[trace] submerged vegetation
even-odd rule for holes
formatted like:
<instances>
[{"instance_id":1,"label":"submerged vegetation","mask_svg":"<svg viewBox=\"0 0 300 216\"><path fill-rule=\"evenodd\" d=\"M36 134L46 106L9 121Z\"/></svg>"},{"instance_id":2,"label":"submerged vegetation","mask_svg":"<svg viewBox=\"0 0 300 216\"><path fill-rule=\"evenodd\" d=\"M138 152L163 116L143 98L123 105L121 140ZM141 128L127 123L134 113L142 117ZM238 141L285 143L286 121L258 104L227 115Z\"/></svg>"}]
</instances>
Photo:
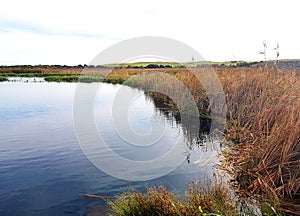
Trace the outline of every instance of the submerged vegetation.
<instances>
[{"instance_id":1,"label":"submerged vegetation","mask_svg":"<svg viewBox=\"0 0 300 216\"><path fill-rule=\"evenodd\" d=\"M234 143L232 149L226 153L225 158L228 169L232 174L234 185L240 195L254 198L260 202L262 211L269 215L277 215L281 211L289 214L300 215L300 90L300 81L299 72L289 69L278 69L274 67L261 68L257 67L217 67L213 68L222 83L228 110L225 134L227 140ZM205 77L199 81L194 74L198 73L200 78L203 68L192 68L186 69L178 67L162 67L158 69L154 67L133 68L126 66L109 71L104 68L90 68L87 75L80 76L81 68L46 69L32 68L26 71L18 69L0 69L0 80L5 81L7 77L18 76L45 77L45 81L88 82L101 81L113 83L124 83L131 86L141 88L147 91L155 85L165 93L149 92L148 96L154 98L155 103L163 107L168 107L177 118L181 115L175 102L166 95L173 94L178 94L178 98L182 98L181 104L187 105L183 109L190 117L194 113L189 113L189 104L184 103L185 98L180 97L181 91L180 87L165 81L156 75L158 71L170 75L178 81L184 84L192 95L200 113L200 117L210 118L213 104L200 81L205 81ZM137 192L121 195L117 200L109 202L113 215L237 215L237 207L230 201L229 194L222 186L217 185L212 188L205 189L193 186L184 198L179 198L162 187L149 189L146 195ZM138 82L134 79L130 79L134 74L139 76Z\"/></svg>"}]
</instances>

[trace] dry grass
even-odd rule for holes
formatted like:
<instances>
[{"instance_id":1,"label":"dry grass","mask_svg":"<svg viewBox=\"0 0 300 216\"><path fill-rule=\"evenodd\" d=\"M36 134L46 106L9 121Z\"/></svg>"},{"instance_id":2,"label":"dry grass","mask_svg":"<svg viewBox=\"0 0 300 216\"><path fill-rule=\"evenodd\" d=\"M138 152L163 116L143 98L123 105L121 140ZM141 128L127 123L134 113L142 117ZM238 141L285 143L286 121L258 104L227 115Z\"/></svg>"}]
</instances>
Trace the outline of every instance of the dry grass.
<instances>
[{"instance_id":1,"label":"dry grass","mask_svg":"<svg viewBox=\"0 0 300 216\"><path fill-rule=\"evenodd\" d=\"M266 197L277 202L282 210L290 213L299 214L300 210L300 103L300 79L291 71L279 71L275 69L256 69L246 70L230 70L220 76L226 93L228 112L227 137L241 144L236 151L232 152L231 162L234 167L234 173L240 189L251 195L255 194L265 198Z\"/></svg>"},{"instance_id":2,"label":"dry grass","mask_svg":"<svg viewBox=\"0 0 300 216\"><path fill-rule=\"evenodd\" d=\"M237 143L236 151L232 151L230 163L233 165L235 178L237 180L239 189L252 196L257 194L262 199L267 198L274 201L273 205L284 211L296 214L300 212L300 99L300 79L293 70L284 70L280 71L275 68L266 68L262 69L258 68L217 68L215 70L221 80L225 94L228 109L226 131L227 138ZM210 114L212 104L210 103L201 83L194 77L194 75L183 69L175 72L175 78L184 84L192 94L200 112ZM140 87L146 90L153 86L157 85L157 89L162 89L167 95L177 94L177 98L182 98L181 104L185 104L185 98L180 95L182 90L162 77L155 79L155 74L148 73L141 76L140 83L128 83L131 85ZM193 69L193 73L199 73L201 78L201 69ZM162 101L166 101L166 96L159 95ZM182 110L188 110L187 106ZM170 74L170 71L166 70L166 72Z\"/></svg>"}]
</instances>

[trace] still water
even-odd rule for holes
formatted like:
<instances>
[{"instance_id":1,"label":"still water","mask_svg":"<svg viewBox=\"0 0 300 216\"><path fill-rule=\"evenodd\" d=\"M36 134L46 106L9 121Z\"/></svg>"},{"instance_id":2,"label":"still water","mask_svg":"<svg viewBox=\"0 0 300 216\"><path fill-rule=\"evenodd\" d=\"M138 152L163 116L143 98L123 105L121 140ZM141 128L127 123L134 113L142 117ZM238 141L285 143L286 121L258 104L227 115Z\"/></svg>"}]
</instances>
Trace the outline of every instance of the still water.
<instances>
[{"instance_id":1,"label":"still water","mask_svg":"<svg viewBox=\"0 0 300 216\"><path fill-rule=\"evenodd\" d=\"M76 83L52 83L31 81L23 82L17 79L13 82L0 82L0 215L84 215L88 206L99 205L104 205L104 200L81 196L86 193L109 196L117 195L133 187L139 191L143 192L147 186L164 185L168 188L182 194L190 181L200 179L212 179L219 147L218 143L214 141L203 142L188 136L187 128L170 116L156 107L154 102L140 90L109 84L102 84L94 103L94 112L96 126L103 139L115 153L129 160L138 161L153 160L173 147L175 142L179 142L181 149L181 157L172 159L182 161L181 165L166 175L148 181L135 181L121 180L102 171L89 160L90 156L85 154L79 145L73 123L73 105ZM127 109L129 126L137 133L146 135L152 128L154 122L163 122L164 127L162 135L155 141L155 145L145 148L143 146L131 145L118 134L116 124L123 124L118 119L112 120L112 110L115 96L119 91L125 92L122 97L129 96L133 99ZM110 165L114 166L108 155L100 155L103 162L110 161ZM144 175L154 172L151 166L145 167ZM167 164L163 163L154 170L163 170ZM128 171L134 173L135 167L131 167ZM117 171L122 172L122 167L115 167ZM200 134L195 137L204 137Z\"/></svg>"}]
</instances>

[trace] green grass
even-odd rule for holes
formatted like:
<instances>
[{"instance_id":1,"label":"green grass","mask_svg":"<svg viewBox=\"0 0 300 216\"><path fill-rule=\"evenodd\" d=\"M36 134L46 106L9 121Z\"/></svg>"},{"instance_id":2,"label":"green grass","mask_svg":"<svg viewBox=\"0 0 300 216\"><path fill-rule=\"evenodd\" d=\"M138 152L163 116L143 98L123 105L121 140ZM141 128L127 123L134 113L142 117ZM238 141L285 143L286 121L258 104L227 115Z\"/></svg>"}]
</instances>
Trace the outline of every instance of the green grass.
<instances>
[{"instance_id":1,"label":"green grass","mask_svg":"<svg viewBox=\"0 0 300 216\"><path fill-rule=\"evenodd\" d=\"M56 73L38 73L34 72L36 73L0 73L0 81L7 81L8 76L9 77L42 77L48 82L82 82L86 83L97 82L103 82L117 84L122 84L127 78L128 80L128 75L120 73L121 74L114 74L107 76L103 74L98 74L86 75L76 74Z\"/></svg>"},{"instance_id":2,"label":"green grass","mask_svg":"<svg viewBox=\"0 0 300 216\"><path fill-rule=\"evenodd\" d=\"M197 184L192 184L187 193L183 196L177 195L169 191L163 186L148 188L146 195L135 191L125 193L119 196L116 200L110 201L108 203L111 209L109 216L138 216L140 215L145 216L166 216L170 215L179 216L190 216L197 215L201 216L218 215L231 216L238 215L238 210L228 191L223 186L218 184L214 186L207 185L206 187L200 186Z\"/></svg>"},{"instance_id":3,"label":"green grass","mask_svg":"<svg viewBox=\"0 0 300 216\"><path fill-rule=\"evenodd\" d=\"M260 213L264 216L284 216L284 214L276 210L273 205L265 201L253 204L248 200L244 200L242 204L229 189L222 184L216 183L210 183L203 185L199 183L192 183L184 195L180 195L169 191L163 186L153 187L147 188L147 192L144 194L133 190L133 191L126 192L112 200L107 201L109 207L108 212L108 216L167 216L171 215L176 216L243 216L254 216Z\"/></svg>"},{"instance_id":4,"label":"green grass","mask_svg":"<svg viewBox=\"0 0 300 216\"><path fill-rule=\"evenodd\" d=\"M50 75L45 77L45 81L50 82L78 82L78 80L80 76L81 75Z\"/></svg>"},{"instance_id":5,"label":"green grass","mask_svg":"<svg viewBox=\"0 0 300 216\"><path fill-rule=\"evenodd\" d=\"M7 77L1 77L0 75L0 82L8 81Z\"/></svg>"},{"instance_id":6,"label":"green grass","mask_svg":"<svg viewBox=\"0 0 300 216\"><path fill-rule=\"evenodd\" d=\"M111 64L107 64L103 65L104 67L109 68L145 68L149 65L152 64L164 66L170 66L171 68L190 67L196 67L204 65L217 66L237 67L238 66L249 66L258 62L233 61L223 62L202 61L196 61L194 62L187 62L183 63L175 62L141 62L129 63Z\"/></svg>"}]
</instances>

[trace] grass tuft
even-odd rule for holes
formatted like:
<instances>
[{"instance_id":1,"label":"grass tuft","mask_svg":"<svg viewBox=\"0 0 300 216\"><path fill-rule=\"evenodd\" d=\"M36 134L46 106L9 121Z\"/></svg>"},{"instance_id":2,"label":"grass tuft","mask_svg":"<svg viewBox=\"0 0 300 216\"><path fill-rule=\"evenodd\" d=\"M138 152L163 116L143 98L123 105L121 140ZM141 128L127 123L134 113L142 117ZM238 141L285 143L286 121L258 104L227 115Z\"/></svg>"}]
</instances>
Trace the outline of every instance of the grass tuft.
<instances>
[{"instance_id":1,"label":"grass tuft","mask_svg":"<svg viewBox=\"0 0 300 216\"><path fill-rule=\"evenodd\" d=\"M231 216L238 215L237 208L229 195L230 193L221 185L203 187L198 184L192 184L185 197L180 197L172 193L162 186L148 188L146 194L144 194L137 192L126 193L120 196L115 201L109 201L108 203L111 208L110 215L113 216L136 216L140 215L147 216L153 216L157 215L162 216L172 215L177 216L210 215L218 215Z\"/></svg>"}]
</instances>

